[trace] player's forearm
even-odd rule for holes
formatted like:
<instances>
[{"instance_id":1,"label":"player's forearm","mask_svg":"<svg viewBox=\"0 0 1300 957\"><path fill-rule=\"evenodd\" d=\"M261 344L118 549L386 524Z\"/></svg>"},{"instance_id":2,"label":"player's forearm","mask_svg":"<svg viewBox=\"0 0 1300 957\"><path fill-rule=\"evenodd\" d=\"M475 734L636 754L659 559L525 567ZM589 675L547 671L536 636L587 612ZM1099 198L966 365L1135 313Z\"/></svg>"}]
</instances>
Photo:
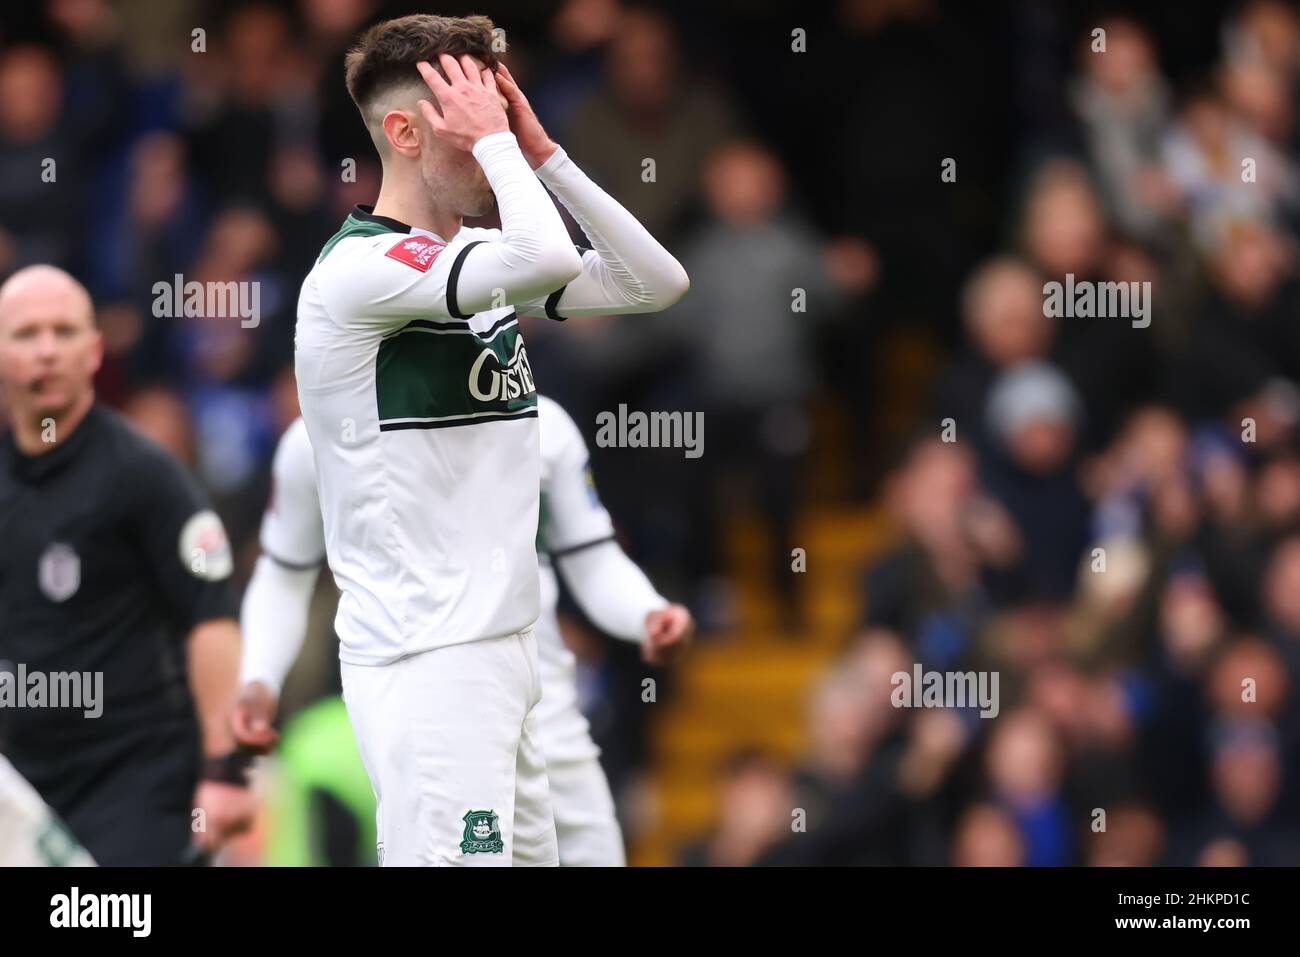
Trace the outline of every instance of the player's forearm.
<instances>
[{"instance_id":1,"label":"player's forearm","mask_svg":"<svg viewBox=\"0 0 1300 957\"><path fill-rule=\"evenodd\" d=\"M625 312L646 312L662 310L679 300L689 288L689 278L684 268L631 213L588 177L567 155L563 149L559 147L536 171L537 176L556 196L582 228L599 257L594 270L588 265L586 278L595 281L593 292L599 291L604 302L583 302L578 289L563 300L564 315L579 314L584 311Z\"/></svg>"},{"instance_id":2,"label":"player's forearm","mask_svg":"<svg viewBox=\"0 0 1300 957\"><path fill-rule=\"evenodd\" d=\"M200 723L204 755L211 756L226 754L234 748L235 743L230 723L231 715L236 696L240 654L240 636L238 624L232 619L218 619L200 623L191 630L187 642L188 676Z\"/></svg>"},{"instance_id":3,"label":"player's forearm","mask_svg":"<svg viewBox=\"0 0 1300 957\"><path fill-rule=\"evenodd\" d=\"M243 645L239 679L241 686L259 680L278 696L284 681L300 652L305 639L311 599L319 573L317 569L289 569L263 554L257 561L253 575L245 592L241 610Z\"/></svg>"},{"instance_id":4,"label":"player's forearm","mask_svg":"<svg viewBox=\"0 0 1300 957\"><path fill-rule=\"evenodd\" d=\"M458 299L461 311L473 312L501 306L503 293L506 302L516 302L544 295L574 279L581 270L581 262L559 214L519 150L513 133L501 132L481 138L472 149L496 195L501 224L501 240L474 248L467 258L458 282Z\"/></svg>"},{"instance_id":5,"label":"player's forearm","mask_svg":"<svg viewBox=\"0 0 1300 957\"><path fill-rule=\"evenodd\" d=\"M645 620L649 613L668 604L641 570L614 541L608 541L556 558L557 566L579 605L595 625L612 636L639 643L645 639Z\"/></svg>"}]
</instances>

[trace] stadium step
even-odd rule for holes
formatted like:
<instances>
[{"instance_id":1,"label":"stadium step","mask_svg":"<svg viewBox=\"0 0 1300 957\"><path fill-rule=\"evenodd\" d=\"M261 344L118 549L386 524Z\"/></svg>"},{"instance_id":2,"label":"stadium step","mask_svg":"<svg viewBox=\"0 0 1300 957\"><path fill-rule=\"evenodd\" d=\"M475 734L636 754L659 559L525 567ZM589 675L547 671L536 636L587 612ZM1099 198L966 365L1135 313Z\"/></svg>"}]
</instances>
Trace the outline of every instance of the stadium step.
<instances>
[{"instance_id":1,"label":"stadium step","mask_svg":"<svg viewBox=\"0 0 1300 957\"><path fill-rule=\"evenodd\" d=\"M797 764L806 750L805 727L809 691L853 633L861 614L860 583L863 565L891 541L890 527L880 510L844 506L807 512L800 526L800 540L808 555L807 570L800 579L800 599L807 625L797 637L772 626L781 616L769 584L763 528L757 520L740 521L729 536L737 581L738 623L733 632L698 644L679 671L673 697L651 727L652 771L647 794L639 804L639 837L633 841L631 859L641 865L673 864L682 846L704 835L717 820L717 785L728 760L741 750L756 749L789 764Z\"/></svg>"},{"instance_id":2,"label":"stadium step","mask_svg":"<svg viewBox=\"0 0 1300 957\"><path fill-rule=\"evenodd\" d=\"M805 500L822 504L805 508L799 517L794 545L805 550L806 570L798 575L797 593L804 626L799 635L788 635L776 624L785 620L773 591L770 535L765 523L750 515L727 530L729 565L736 587L736 623L731 633L700 644L680 667L677 692L651 725L651 774L633 804L631 863L654 866L675 863L684 845L705 835L718 819L718 784L727 760L742 748L757 748L794 765L804 753L808 692L857 629L863 613L862 576L869 562L895 540L883 508L852 505L852 495L879 476L884 461L875 451L855 466L850 460L856 435L872 435L874 449L887 449L917 423L936 366L937 342L915 324L902 321L882 337L869 370L877 399L871 421L861 421L835 401L819 400L813 408L814 441L806 472ZM868 468L873 476L854 476L853 468Z\"/></svg>"}]
</instances>

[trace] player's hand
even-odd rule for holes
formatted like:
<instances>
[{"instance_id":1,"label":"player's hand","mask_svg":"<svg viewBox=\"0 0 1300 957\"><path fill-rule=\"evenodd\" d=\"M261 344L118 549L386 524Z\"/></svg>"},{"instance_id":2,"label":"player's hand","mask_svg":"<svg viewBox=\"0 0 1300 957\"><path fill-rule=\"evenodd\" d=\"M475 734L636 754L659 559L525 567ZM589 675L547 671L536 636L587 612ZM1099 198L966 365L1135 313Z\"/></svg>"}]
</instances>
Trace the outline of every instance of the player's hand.
<instances>
[{"instance_id":1,"label":"player's hand","mask_svg":"<svg viewBox=\"0 0 1300 957\"><path fill-rule=\"evenodd\" d=\"M495 79L490 70L479 70L470 56L464 55L458 59L443 53L438 59L447 80L425 60L417 64L417 68L437 100L438 107L425 98L418 101L421 113L436 135L458 149L468 151L484 136L510 129Z\"/></svg>"},{"instance_id":2,"label":"player's hand","mask_svg":"<svg viewBox=\"0 0 1300 957\"><path fill-rule=\"evenodd\" d=\"M643 645L642 656L645 661L653 665L667 665L677 660L688 648L695 631L695 623L690 611L680 604L673 604L649 613L646 619L646 640Z\"/></svg>"},{"instance_id":3,"label":"player's hand","mask_svg":"<svg viewBox=\"0 0 1300 957\"><path fill-rule=\"evenodd\" d=\"M498 66L496 77L498 88L506 98L508 105L507 113L511 130L515 135L521 151L531 168L535 170L546 162L555 152L557 145L546 133L526 98L506 66L502 62Z\"/></svg>"},{"instance_id":4,"label":"player's hand","mask_svg":"<svg viewBox=\"0 0 1300 957\"><path fill-rule=\"evenodd\" d=\"M205 851L215 852L229 839L252 828L257 808L257 796L248 788L217 781L204 780L200 782L194 796L194 807L203 811L203 829L195 833L195 843Z\"/></svg>"},{"instance_id":5,"label":"player's hand","mask_svg":"<svg viewBox=\"0 0 1300 957\"><path fill-rule=\"evenodd\" d=\"M278 741L279 734L272 726L278 710L277 696L261 681L247 682L241 689L232 718L232 728L237 744L261 754L269 752Z\"/></svg>"}]
</instances>

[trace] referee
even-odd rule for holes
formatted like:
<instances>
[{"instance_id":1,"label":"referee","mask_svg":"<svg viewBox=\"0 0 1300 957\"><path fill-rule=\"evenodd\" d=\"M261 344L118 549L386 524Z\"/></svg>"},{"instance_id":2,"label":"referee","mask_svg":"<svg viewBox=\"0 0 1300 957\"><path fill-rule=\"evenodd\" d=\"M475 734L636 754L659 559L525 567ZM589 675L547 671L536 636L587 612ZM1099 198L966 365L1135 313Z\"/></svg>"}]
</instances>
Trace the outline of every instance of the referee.
<instances>
[{"instance_id":1,"label":"referee","mask_svg":"<svg viewBox=\"0 0 1300 957\"><path fill-rule=\"evenodd\" d=\"M254 806L228 724L238 681L239 642L229 546L222 525L195 481L180 464L95 400L92 382L104 352L90 297L75 279L55 267L40 265L19 270L0 287L0 384L11 427L0 439L0 666L10 694L0 694L0 750L54 810L100 865L168 865L196 859L251 823ZM51 692L71 682L100 700L71 708ZM44 700L32 694L42 684L48 690Z\"/></svg>"}]
</instances>

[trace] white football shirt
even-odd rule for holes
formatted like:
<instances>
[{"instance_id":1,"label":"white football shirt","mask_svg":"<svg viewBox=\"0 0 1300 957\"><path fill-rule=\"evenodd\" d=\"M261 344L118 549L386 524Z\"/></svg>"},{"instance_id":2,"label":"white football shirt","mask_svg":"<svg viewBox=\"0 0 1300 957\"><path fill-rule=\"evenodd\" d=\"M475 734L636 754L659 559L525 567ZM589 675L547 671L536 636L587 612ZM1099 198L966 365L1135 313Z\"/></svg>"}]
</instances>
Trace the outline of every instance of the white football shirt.
<instances>
[{"instance_id":1,"label":"white football shirt","mask_svg":"<svg viewBox=\"0 0 1300 957\"><path fill-rule=\"evenodd\" d=\"M301 288L295 339L295 359L300 405L315 459L326 554L342 596L336 621L342 660L354 664L383 664L430 648L510 634L530 626L540 612L536 544L540 474L536 391L516 312L559 319L569 316L653 311L674 303L690 285L683 269L628 212L587 178L560 148L533 174L512 135L504 131L484 137L472 147L497 199L501 230L463 228L450 240L358 207L326 247ZM542 183L550 187L585 232L594 249L577 254Z\"/></svg>"},{"instance_id":2,"label":"white football shirt","mask_svg":"<svg viewBox=\"0 0 1300 957\"><path fill-rule=\"evenodd\" d=\"M541 474L541 523L537 537L537 550L543 554L540 572L540 612L535 628L543 696L537 708L540 731L549 760L577 760L599 753L590 737L588 723L578 707L574 657L563 641L557 617L559 586L551 558L614 539L613 521L597 496L589 468L587 448L578 428L561 405L544 396L538 396ZM279 565L294 569L318 567L324 553L324 534L317 496L314 454L305 425L300 418L282 435L274 457L272 497L261 524L260 540L264 553ZM626 600L635 604L634 617L644 617L645 587L632 580L626 587ZM286 671L301 644L301 634L281 667ZM651 592L651 606L665 603ZM278 673L271 677L277 688L284 677ZM255 634L248 637L263 640L266 636ZM289 594L280 603L294 600Z\"/></svg>"}]
</instances>

